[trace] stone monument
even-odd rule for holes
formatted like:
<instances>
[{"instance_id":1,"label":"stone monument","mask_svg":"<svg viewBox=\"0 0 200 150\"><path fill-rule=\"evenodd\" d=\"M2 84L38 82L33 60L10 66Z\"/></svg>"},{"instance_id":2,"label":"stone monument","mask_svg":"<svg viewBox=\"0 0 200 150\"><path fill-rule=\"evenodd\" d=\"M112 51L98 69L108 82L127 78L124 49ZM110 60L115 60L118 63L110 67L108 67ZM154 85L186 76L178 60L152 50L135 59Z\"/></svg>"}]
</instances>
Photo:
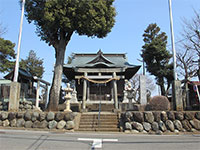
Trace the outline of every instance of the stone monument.
<instances>
[{"instance_id":1,"label":"stone monument","mask_svg":"<svg viewBox=\"0 0 200 150\"><path fill-rule=\"evenodd\" d=\"M123 103L128 103L128 108L129 110L133 109L133 103L136 103L136 99L135 101L136 96L136 92L134 88L132 86L130 81L126 80L125 80L124 95Z\"/></svg>"}]
</instances>

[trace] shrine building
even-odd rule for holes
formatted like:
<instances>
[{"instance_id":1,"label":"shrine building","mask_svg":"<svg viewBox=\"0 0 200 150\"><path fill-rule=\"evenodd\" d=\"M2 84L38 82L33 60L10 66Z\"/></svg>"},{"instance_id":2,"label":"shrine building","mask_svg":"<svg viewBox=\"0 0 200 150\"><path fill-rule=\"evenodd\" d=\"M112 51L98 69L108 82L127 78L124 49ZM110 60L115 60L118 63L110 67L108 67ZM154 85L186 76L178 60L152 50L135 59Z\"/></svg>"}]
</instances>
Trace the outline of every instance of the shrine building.
<instances>
[{"instance_id":1,"label":"shrine building","mask_svg":"<svg viewBox=\"0 0 200 150\"><path fill-rule=\"evenodd\" d=\"M118 110L120 106L120 104L123 100L123 95L125 79L129 80L136 74L140 67L141 66L137 66L129 64L127 60L126 54L122 53L118 54L104 53L100 50L96 53L78 53L74 54L72 60L70 64L65 64L63 67L63 72L70 81L75 81L76 100L71 101L72 107L74 103L79 104L80 108L80 111L94 111L99 109L99 103L103 104L102 105L102 111L104 106Z\"/></svg>"}]
</instances>

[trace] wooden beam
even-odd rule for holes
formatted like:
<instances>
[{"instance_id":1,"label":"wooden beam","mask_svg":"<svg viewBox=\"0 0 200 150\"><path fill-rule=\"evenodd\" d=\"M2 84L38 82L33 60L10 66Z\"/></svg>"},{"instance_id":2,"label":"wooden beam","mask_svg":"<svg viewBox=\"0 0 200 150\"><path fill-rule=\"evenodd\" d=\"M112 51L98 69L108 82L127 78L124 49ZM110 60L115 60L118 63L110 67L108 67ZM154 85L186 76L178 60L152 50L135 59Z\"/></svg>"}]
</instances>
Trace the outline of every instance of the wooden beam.
<instances>
[{"instance_id":1,"label":"wooden beam","mask_svg":"<svg viewBox=\"0 0 200 150\"><path fill-rule=\"evenodd\" d=\"M103 73L110 73L117 72L115 73L120 72L125 72L125 68L76 68L75 71L77 72L81 72L96 73L100 73L98 72Z\"/></svg>"},{"instance_id":2,"label":"wooden beam","mask_svg":"<svg viewBox=\"0 0 200 150\"><path fill-rule=\"evenodd\" d=\"M85 76L89 79L108 79L113 78L113 76L105 75L101 75L103 76ZM124 76L115 76L118 78L123 79L126 77ZM75 76L75 79L78 79L82 77L83 76Z\"/></svg>"}]
</instances>

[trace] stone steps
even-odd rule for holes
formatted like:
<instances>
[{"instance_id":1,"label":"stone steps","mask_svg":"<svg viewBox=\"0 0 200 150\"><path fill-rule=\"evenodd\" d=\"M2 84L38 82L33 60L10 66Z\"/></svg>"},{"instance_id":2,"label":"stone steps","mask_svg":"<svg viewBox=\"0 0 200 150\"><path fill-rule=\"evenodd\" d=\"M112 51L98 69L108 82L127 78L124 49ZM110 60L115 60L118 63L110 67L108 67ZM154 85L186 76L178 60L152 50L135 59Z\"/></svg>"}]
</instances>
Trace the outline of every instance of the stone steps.
<instances>
[{"instance_id":1,"label":"stone steps","mask_svg":"<svg viewBox=\"0 0 200 150\"><path fill-rule=\"evenodd\" d=\"M100 120L98 120L98 113L83 113L81 116L79 127L79 131L94 131L115 132L119 132L119 130L118 123L119 125L118 115L114 113L102 114L100 116Z\"/></svg>"},{"instance_id":2,"label":"stone steps","mask_svg":"<svg viewBox=\"0 0 200 150\"><path fill-rule=\"evenodd\" d=\"M97 122L89 121L87 122L82 122L78 125L98 125L98 120ZM100 124L107 125L114 125L118 124L118 121L113 121L115 122L100 122Z\"/></svg>"},{"instance_id":3,"label":"stone steps","mask_svg":"<svg viewBox=\"0 0 200 150\"><path fill-rule=\"evenodd\" d=\"M100 132L119 132L119 129L117 128L80 128L79 131L87 131Z\"/></svg>"},{"instance_id":4,"label":"stone steps","mask_svg":"<svg viewBox=\"0 0 200 150\"><path fill-rule=\"evenodd\" d=\"M114 104L101 104L101 111L113 112L114 108ZM99 104L95 104L89 105L88 103L87 108L90 112L93 111L97 111L95 112L99 111Z\"/></svg>"}]
</instances>

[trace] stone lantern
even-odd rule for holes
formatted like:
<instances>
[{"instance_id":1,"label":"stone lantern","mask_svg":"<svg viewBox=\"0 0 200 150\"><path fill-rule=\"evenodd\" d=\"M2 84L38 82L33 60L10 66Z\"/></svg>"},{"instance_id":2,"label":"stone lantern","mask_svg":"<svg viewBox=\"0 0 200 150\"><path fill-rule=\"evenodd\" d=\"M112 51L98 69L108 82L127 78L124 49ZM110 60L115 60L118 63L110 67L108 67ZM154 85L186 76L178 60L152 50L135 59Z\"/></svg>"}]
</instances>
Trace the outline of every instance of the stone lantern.
<instances>
[{"instance_id":1,"label":"stone lantern","mask_svg":"<svg viewBox=\"0 0 200 150\"><path fill-rule=\"evenodd\" d=\"M65 100L66 105L66 109L63 111L68 112L72 112L72 110L70 108L70 101L72 97L71 92L72 94L73 89L71 87L70 89L70 85L71 84L67 83L67 86L64 90L66 94L64 97L66 101Z\"/></svg>"}]
</instances>

